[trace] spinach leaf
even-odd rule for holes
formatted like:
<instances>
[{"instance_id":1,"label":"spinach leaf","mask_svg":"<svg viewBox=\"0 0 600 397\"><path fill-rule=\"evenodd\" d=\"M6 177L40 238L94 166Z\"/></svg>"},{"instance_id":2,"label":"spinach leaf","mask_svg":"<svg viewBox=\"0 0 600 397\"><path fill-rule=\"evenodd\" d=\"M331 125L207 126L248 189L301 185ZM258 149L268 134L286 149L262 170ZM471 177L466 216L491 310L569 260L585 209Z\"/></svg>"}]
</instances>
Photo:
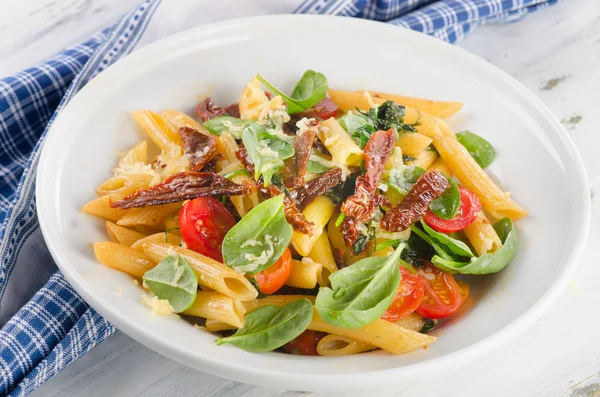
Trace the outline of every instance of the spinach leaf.
<instances>
[{"instance_id":1,"label":"spinach leaf","mask_svg":"<svg viewBox=\"0 0 600 397\"><path fill-rule=\"evenodd\" d=\"M223 175L224 178L229 179L239 175L246 175L251 177L251 174L245 169L240 169L233 171Z\"/></svg>"},{"instance_id":2,"label":"spinach leaf","mask_svg":"<svg viewBox=\"0 0 600 397\"><path fill-rule=\"evenodd\" d=\"M316 174L321 174L329 170L330 168L324 165L317 161L309 160L307 164L307 166L306 170L309 172Z\"/></svg>"},{"instance_id":3,"label":"spinach leaf","mask_svg":"<svg viewBox=\"0 0 600 397\"><path fill-rule=\"evenodd\" d=\"M216 340L217 345L221 345L227 343L234 345L250 352L264 352L271 351L280 347L298 336L306 330L312 319L313 313L313 307L311 302L305 298L290 302L283 306L273 306L275 305L264 306L253 311L245 316L244 326L236 331L234 335Z\"/></svg>"},{"instance_id":4,"label":"spinach leaf","mask_svg":"<svg viewBox=\"0 0 600 397\"><path fill-rule=\"evenodd\" d=\"M444 245L439 243L431 237L425 232L420 229L415 225L411 225L410 228L412 232L418 236L423 240L428 243L441 258L451 261L455 259L447 250Z\"/></svg>"},{"instance_id":5,"label":"spinach leaf","mask_svg":"<svg viewBox=\"0 0 600 397\"><path fill-rule=\"evenodd\" d=\"M419 332L422 333L426 333L430 332L434 328L436 324L436 320L435 320L428 318L423 318L424 324Z\"/></svg>"},{"instance_id":6,"label":"spinach leaf","mask_svg":"<svg viewBox=\"0 0 600 397\"><path fill-rule=\"evenodd\" d=\"M402 242L402 240L397 239L393 239L391 240L387 240L381 243L376 244L375 251L376 252L387 248L396 246Z\"/></svg>"},{"instance_id":7,"label":"spinach leaf","mask_svg":"<svg viewBox=\"0 0 600 397\"><path fill-rule=\"evenodd\" d=\"M377 130L371 125L366 117L362 115L346 115L339 119L339 121L342 126L362 150L366 144L373 133Z\"/></svg>"},{"instance_id":8,"label":"spinach leaf","mask_svg":"<svg viewBox=\"0 0 600 397\"><path fill-rule=\"evenodd\" d=\"M222 116L219 116L209 120L204 123L204 127L210 132L219 136L222 132L227 131L236 139L241 139L241 136L243 129L249 122L248 120L244 120L226 115Z\"/></svg>"},{"instance_id":9,"label":"spinach leaf","mask_svg":"<svg viewBox=\"0 0 600 397\"><path fill-rule=\"evenodd\" d=\"M284 164L284 160L293 156L295 152L293 146L289 143L267 132L257 123L251 122L244 127L242 134L242 139L246 149L255 166L255 173L254 177L257 181L261 173L264 180L264 187L268 186L273 175L282 168Z\"/></svg>"},{"instance_id":10,"label":"spinach leaf","mask_svg":"<svg viewBox=\"0 0 600 397\"><path fill-rule=\"evenodd\" d=\"M436 231L430 227L421 219L421 223L423 228L431 238L444 247L450 252L456 255L463 257L472 257L474 256L470 248L462 241L451 237L446 234Z\"/></svg>"},{"instance_id":11,"label":"spinach leaf","mask_svg":"<svg viewBox=\"0 0 600 397\"><path fill-rule=\"evenodd\" d=\"M517 248L517 236L512 221L508 218L504 218L495 223L494 227L504 245L494 253L485 254L476 259L474 258L469 262L458 262L435 256L432 258L431 262L440 269L452 273L470 274L477 275L495 273L501 270L514 258Z\"/></svg>"},{"instance_id":12,"label":"spinach leaf","mask_svg":"<svg viewBox=\"0 0 600 397\"><path fill-rule=\"evenodd\" d=\"M433 256L435 252L431 246L417 235L415 233L411 233L411 235L406 242L407 246L402 252L401 259L414 266L421 266L421 259L429 259Z\"/></svg>"},{"instance_id":13,"label":"spinach leaf","mask_svg":"<svg viewBox=\"0 0 600 397\"><path fill-rule=\"evenodd\" d=\"M280 258L290 241L292 233L292 226L285 220L283 200L284 194L264 201L255 207L234 226L225 236L222 246L222 256L226 264L239 272L253 274L268 268Z\"/></svg>"},{"instance_id":14,"label":"spinach leaf","mask_svg":"<svg viewBox=\"0 0 600 397\"><path fill-rule=\"evenodd\" d=\"M461 202L460 199L460 194L457 183L449 177L447 179L450 185L442 195L431 202L429 207L435 215L443 219L449 220L455 217L460 207Z\"/></svg>"},{"instance_id":15,"label":"spinach leaf","mask_svg":"<svg viewBox=\"0 0 600 397\"><path fill-rule=\"evenodd\" d=\"M328 86L327 78L322 74L308 69L303 75L290 96L284 94L259 75L256 77L275 94L281 96L286 103L288 110L288 114L293 114L301 112L315 105L326 97Z\"/></svg>"},{"instance_id":16,"label":"spinach leaf","mask_svg":"<svg viewBox=\"0 0 600 397\"><path fill-rule=\"evenodd\" d=\"M426 172L423 168L410 166L401 166L403 167L394 168L389 171L388 186L392 188L400 193L404 195L407 194L419 177Z\"/></svg>"},{"instance_id":17,"label":"spinach leaf","mask_svg":"<svg viewBox=\"0 0 600 397\"><path fill-rule=\"evenodd\" d=\"M486 168L488 166L494 161L496 154L494 147L486 140L478 135L468 131L464 131L456 134L457 139L467 150L475 160L482 168Z\"/></svg>"},{"instance_id":18,"label":"spinach leaf","mask_svg":"<svg viewBox=\"0 0 600 397\"><path fill-rule=\"evenodd\" d=\"M367 117L376 130L387 130L391 128L396 132L403 132L407 131L414 132L417 130L413 126L404 123L405 107L397 104L392 101L386 101L378 106L373 107L366 113L360 113Z\"/></svg>"},{"instance_id":19,"label":"spinach leaf","mask_svg":"<svg viewBox=\"0 0 600 397\"><path fill-rule=\"evenodd\" d=\"M360 260L352 265L331 274L329 278L332 288L325 287L320 289L316 299L316 307L320 315L325 322L344 328L360 328L380 318L393 300L397 292L401 277L398 261L405 244L400 244L393 254L388 257L371 257Z\"/></svg>"},{"instance_id":20,"label":"spinach leaf","mask_svg":"<svg viewBox=\"0 0 600 397\"><path fill-rule=\"evenodd\" d=\"M195 301L198 287L198 281L196 273L182 256L177 255L175 256L168 256L152 269L144 273L143 280L147 284L158 298L168 300L176 313L182 312L188 309Z\"/></svg>"}]
</instances>

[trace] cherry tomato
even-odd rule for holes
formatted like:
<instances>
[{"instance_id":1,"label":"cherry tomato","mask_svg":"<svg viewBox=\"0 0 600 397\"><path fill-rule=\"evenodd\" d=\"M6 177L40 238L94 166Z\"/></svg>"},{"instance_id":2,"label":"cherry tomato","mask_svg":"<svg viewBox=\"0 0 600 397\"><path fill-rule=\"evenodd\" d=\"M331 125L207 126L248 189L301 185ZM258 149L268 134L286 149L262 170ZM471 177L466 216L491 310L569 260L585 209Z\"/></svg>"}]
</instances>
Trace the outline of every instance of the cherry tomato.
<instances>
[{"instance_id":1,"label":"cherry tomato","mask_svg":"<svg viewBox=\"0 0 600 397\"><path fill-rule=\"evenodd\" d=\"M324 119L328 119L336 116L339 109L337 105L330 98L326 97L314 106L298 114L301 116L309 118L314 117Z\"/></svg>"},{"instance_id":2,"label":"cherry tomato","mask_svg":"<svg viewBox=\"0 0 600 397\"><path fill-rule=\"evenodd\" d=\"M221 202L211 197L200 197L186 203L182 208L180 212L179 220L181 236L188 248L206 256L210 257L220 262L223 261L221 250L223 240L228 231L234 226L236 222L234 218Z\"/></svg>"},{"instance_id":3,"label":"cherry tomato","mask_svg":"<svg viewBox=\"0 0 600 397\"><path fill-rule=\"evenodd\" d=\"M450 273L444 272L427 262L425 266L419 269L419 274L424 286L424 296L422 302L416 310L417 313L425 317L433 319L437 319L446 317L456 312L463 302L458 284Z\"/></svg>"},{"instance_id":4,"label":"cherry tomato","mask_svg":"<svg viewBox=\"0 0 600 397\"><path fill-rule=\"evenodd\" d=\"M319 342L326 334L326 333L309 330L304 331L304 332L294 339L282 346L282 349L286 352L290 354L303 355L307 355L311 356L317 355L316 348Z\"/></svg>"},{"instance_id":5,"label":"cherry tomato","mask_svg":"<svg viewBox=\"0 0 600 397\"><path fill-rule=\"evenodd\" d=\"M477 213L481 211L481 204L479 199L474 193L467 189L459 186L461 204L455 217L449 220L442 219L437 216L428 208L423 220L436 231L446 233L456 232L464 229L472 223L477 218Z\"/></svg>"},{"instance_id":6,"label":"cherry tomato","mask_svg":"<svg viewBox=\"0 0 600 397\"><path fill-rule=\"evenodd\" d=\"M462 300L462 304L464 304L467 300L470 292L470 288L468 284L462 281L458 280L457 281L456 280L457 284L458 285Z\"/></svg>"},{"instance_id":7,"label":"cherry tomato","mask_svg":"<svg viewBox=\"0 0 600 397\"><path fill-rule=\"evenodd\" d=\"M421 303L424 296L424 287L423 283L418 275L410 273L405 267L400 267L402 278L396 295L393 301L384 314L383 313L382 319L393 322L405 317L414 312Z\"/></svg>"},{"instance_id":8,"label":"cherry tomato","mask_svg":"<svg viewBox=\"0 0 600 397\"><path fill-rule=\"evenodd\" d=\"M271 294L279 290L283 286L290 276L292 268L292 257L289 249L286 249L278 261L268 268L258 273L253 276L255 279L261 292L265 294Z\"/></svg>"}]
</instances>

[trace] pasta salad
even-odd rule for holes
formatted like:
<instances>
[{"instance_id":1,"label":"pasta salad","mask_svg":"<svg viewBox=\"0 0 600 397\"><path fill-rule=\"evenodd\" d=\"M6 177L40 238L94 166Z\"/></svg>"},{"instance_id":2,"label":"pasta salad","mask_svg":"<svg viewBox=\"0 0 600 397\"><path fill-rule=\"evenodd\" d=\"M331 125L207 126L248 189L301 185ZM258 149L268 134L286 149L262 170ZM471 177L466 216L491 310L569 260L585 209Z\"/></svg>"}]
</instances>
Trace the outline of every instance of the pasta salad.
<instances>
[{"instance_id":1,"label":"pasta salad","mask_svg":"<svg viewBox=\"0 0 600 397\"><path fill-rule=\"evenodd\" d=\"M512 222L528 214L483 171L495 160L495 148L483 138L469 131L455 133L445 121L461 109L463 103L435 101L371 91L343 91L329 88L325 75L308 69L288 96L258 74L243 89L238 102L222 108L208 98L197 105L195 117L176 110L136 110L131 115L150 141L141 141L121 156L112 176L98 187L97 197L84 205L82 211L105 219L109 241L93 243L97 261L131 275L135 284L143 284L143 302L159 315L181 315L196 325L217 335L216 344L231 344L251 352L279 351L293 354L335 356L354 354L380 349L393 354L403 354L429 345L437 339L429 334L439 320L454 315L469 298L469 286L460 275L479 275L499 272L514 258L518 239ZM149 145L157 146L161 154L148 159Z\"/></svg>"}]
</instances>

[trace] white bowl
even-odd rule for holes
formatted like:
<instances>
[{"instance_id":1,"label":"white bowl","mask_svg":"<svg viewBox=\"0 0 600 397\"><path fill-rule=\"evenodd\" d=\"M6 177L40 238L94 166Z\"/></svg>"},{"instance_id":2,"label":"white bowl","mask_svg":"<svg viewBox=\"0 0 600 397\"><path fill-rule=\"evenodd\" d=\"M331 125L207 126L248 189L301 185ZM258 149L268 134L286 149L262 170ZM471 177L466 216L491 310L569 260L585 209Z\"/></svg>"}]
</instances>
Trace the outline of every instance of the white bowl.
<instances>
[{"instance_id":1,"label":"white bowl","mask_svg":"<svg viewBox=\"0 0 600 397\"><path fill-rule=\"evenodd\" d=\"M541 315L558 295L574 271L586 239L590 216L590 200L584 168L571 141L557 120L541 102L508 75L467 52L427 36L393 26L356 19L315 16L276 16L237 20L190 30L149 45L111 66L82 89L57 118L47 138L39 166L37 185L37 200L40 223L51 254L66 278L91 306L123 332L157 352L191 367L238 381L284 389L334 391L367 388L412 382L431 371L452 371L459 361L471 360L510 339ZM245 83L258 72L285 90L291 89L305 69L314 69L327 75L331 87L346 89L369 89L435 99L464 101L464 109L449 122L456 131L468 128L492 142L499 154L490 171L494 178L531 212L529 217L517 223L520 250L512 263L498 275L472 278L473 302L462 313L434 333L440 338L428 348L398 357L381 352L345 357L302 357L276 353L253 354L231 346L216 346L211 335L197 330L183 320L155 316L140 303L141 289L131 284L129 276L96 263L90 247L91 242L107 240L103 221L79 212L82 205L93 197L96 186L110 175L117 159L116 154L142 139L128 114L135 109L181 109L193 114L194 105L204 96L211 95L219 105L236 101Z\"/></svg>"}]
</instances>

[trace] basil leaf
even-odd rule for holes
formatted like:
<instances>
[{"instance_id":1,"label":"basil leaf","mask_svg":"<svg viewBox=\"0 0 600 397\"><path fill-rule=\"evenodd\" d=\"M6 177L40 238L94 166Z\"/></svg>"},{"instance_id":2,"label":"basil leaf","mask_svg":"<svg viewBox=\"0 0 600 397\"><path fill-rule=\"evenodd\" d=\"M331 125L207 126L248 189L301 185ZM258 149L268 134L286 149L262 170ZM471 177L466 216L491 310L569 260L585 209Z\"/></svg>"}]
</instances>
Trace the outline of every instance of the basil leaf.
<instances>
[{"instance_id":1,"label":"basil leaf","mask_svg":"<svg viewBox=\"0 0 600 397\"><path fill-rule=\"evenodd\" d=\"M397 246L398 244L402 242L402 240L396 239L391 239L393 240L388 240L381 243L376 244L375 250L374 251L376 252L385 249L389 247Z\"/></svg>"},{"instance_id":2,"label":"basil leaf","mask_svg":"<svg viewBox=\"0 0 600 397\"><path fill-rule=\"evenodd\" d=\"M432 201L429 207L434 214L440 218L448 220L453 219L458 212L461 203L460 198L460 194L457 183L449 177L447 179L450 185L441 196Z\"/></svg>"},{"instance_id":3,"label":"basil leaf","mask_svg":"<svg viewBox=\"0 0 600 397\"><path fill-rule=\"evenodd\" d=\"M468 245L462 241L451 237L446 234L436 231L430 227L422 220L421 221L422 227L427 233L430 237L446 248L450 252L459 256L466 257L473 257L474 255Z\"/></svg>"},{"instance_id":4,"label":"basil leaf","mask_svg":"<svg viewBox=\"0 0 600 397\"><path fill-rule=\"evenodd\" d=\"M204 127L210 132L214 134L219 135L225 131L229 132L236 139L241 139L241 136L244 126L249 123L249 121L225 115L223 116L219 116L209 120L204 123Z\"/></svg>"},{"instance_id":5,"label":"basil leaf","mask_svg":"<svg viewBox=\"0 0 600 397\"><path fill-rule=\"evenodd\" d=\"M273 175L282 168L284 164L284 160L293 156L295 152L293 146L289 143L267 132L258 123L250 122L244 128L242 134L242 139L248 154L254 163L255 169L255 173L254 177L257 181L261 173L264 180L264 187L268 186Z\"/></svg>"},{"instance_id":6,"label":"basil leaf","mask_svg":"<svg viewBox=\"0 0 600 397\"><path fill-rule=\"evenodd\" d=\"M182 312L188 309L195 301L198 287L198 281L196 273L182 256L177 255L175 256L167 256L156 266L152 269L144 273L143 279L153 292L159 299L167 299L176 313Z\"/></svg>"},{"instance_id":7,"label":"basil leaf","mask_svg":"<svg viewBox=\"0 0 600 397\"><path fill-rule=\"evenodd\" d=\"M264 201L251 210L232 228L227 232L222 245L222 255L225 263L240 273L248 273L253 274L268 268L280 258L290 241L292 233L292 228L285 218L283 201L284 195L280 195Z\"/></svg>"},{"instance_id":8,"label":"basil leaf","mask_svg":"<svg viewBox=\"0 0 600 397\"><path fill-rule=\"evenodd\" d=\"M426 172L423 168L410 166L401 166L403 167L394 168L389 171L388 181L388 185L402 194L407 194L419 177Z\"/></svg>"},{"instance_id":9,"label":"basil leaf","mask_svg":"<svg viewBox=\"0 0 600 397\"><path fill-rule=\"evenodd\" d=\"M233 171L223 175L224 178L229 179L230 179L238 175L244 175L251 176L249 172L245 169L239 169L234 171Z\"/></svg>"},{"instance_id":10,"label":"basil leaf","mask_svg":"<svg viewBox=\"0 0 600 397\"><path fill-rule=\"evenodd\" d=\"M388 257L371 257L360 260L352 265L331 274L329 278L332 288L320 288L316 301L317 311L325 322L344 328L360 328L380 318L393 300L397 292L401 277L398 261L405 244L400 244L393 254Z\"/></svg>"},{"instance_id":11,"label":"basil leaf","mask_svg":"<svg viewBox=\"0 0 600 397\"><path fill-rule=\"evenodd\" d=\"M350 136L359 128L369 124L368 120L365 116L361 115L349 114L351 115L345 115L338 119L338 121L340 124L346 131Z\"/></svg>"},{"instance_id":12,"label":"basil leaf","mask_svg":"<svg viewBox=\"0 0 600 397\"><path fill-rule=\"evenodd\" d=\"M494 147L486 140L478 135L468 131L464 131L456 134L457 139L467 150L475 160L482 168L486 168L488 166L494 161L496 154Z\"/></svg>"},{"instance_id":13,"label":"basil leaf","mask_svg":"<svg viewBox=\"0 0 600 397\"><path fill-rule=\"evenodd\" d=\"M416 225L411 225L410 228L412 232L418 236L433 248L436 253L442 258L446 260L452 261L455 259L447 250L443 245L439 243L423 231L419 229Z\"/></svg>"},{"instance_id":14,"label":"basil leaf","mask_svg":"<svg viewBox=\"0 0 600 397\"><path fill-rule=\"evenodd\" d=\"M293 114L301 112L312 107L326 97L328 86L327 78L322 74L308 69L303 75L290 96L284 94L259 75L255 76L274 93L281 96L286 103L288 110L288 114Z\"/></svg>"},{"instance_id":15,"label":"basil leaf","mask_svg":"<svg viewBox=\"0 0 600 397\"><path fill-rule=\"evenodd\" d=\"M309 172L316 174L321 174L329 170L330 168L322 164L317 161L309 160L307 164L307 166L306 170Z\"/></svg>"},{"instance_id":16,"label":"basil leaf","mask_svg":"<svg viewBox=\"0 0 600 397\"><path fill-rule=\"evenodd\" d=\"M458 262L442 258L436 255L432 258L431 262L440 269L452 273L470 274L477 275L495 273L501 270L514 258L517 248L517 235L512 222L509 218L504 218L494 224L494 228L498 234L503 244L503 246L495 252L482 255L478 258L474 258L469 262Z\"/></svg>"},{"instance_id":17,"label":"basil leaf","mask_svg":"<svg viewBox=\"0 0 600 397\"><path fill-rule=\"evenodd\" d=\"M313 307L310 301L306 299L301 299L291 302L281 307L272 305L260 307L245 316L244 326L236 331L234 335L216 340L217 345L221 345L225 343L232 344L250 352L264 352L271 351L280 347L298 336L306 330L312 319L313 313Z\"/></svg>"}]
</instances>

